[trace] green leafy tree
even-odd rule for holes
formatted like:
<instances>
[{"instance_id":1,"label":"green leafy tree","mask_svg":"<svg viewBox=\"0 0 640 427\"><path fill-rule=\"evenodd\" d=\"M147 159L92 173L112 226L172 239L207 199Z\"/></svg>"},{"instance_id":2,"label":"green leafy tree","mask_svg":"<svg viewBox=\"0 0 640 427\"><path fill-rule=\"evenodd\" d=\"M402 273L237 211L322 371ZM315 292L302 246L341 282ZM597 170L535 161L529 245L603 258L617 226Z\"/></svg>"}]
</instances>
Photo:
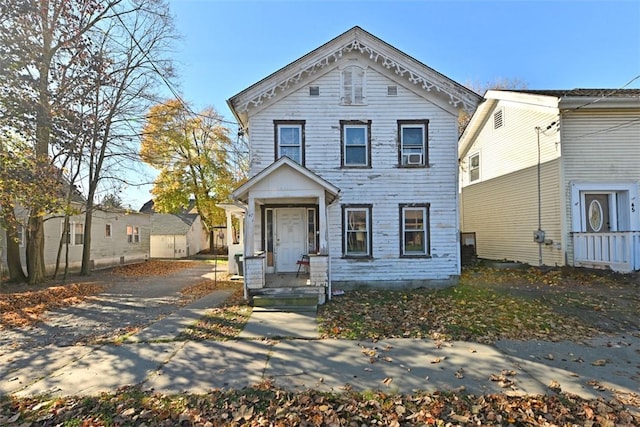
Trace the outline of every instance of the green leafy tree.
<instances>
[{"instance_id":1,"label":"green leafy tree","mask_svg":"<svg viewBox=\"0 0 640 427\"><path fill-rule=\"evenodd\" d=\"M212 107L196 114L179 100L170 100L151 108L146 118L140 154L144 162L159 170L159 174L151 191L154 197L154 208L161 212L178 212L188 207L190 198L194 198L197 210L209 232L216 223L224 221L224 211L215 205L226 200L236 182L233 165L230 160L234 147L227 128L223 126L220 116Z\"/></svg>"}]
</instances>

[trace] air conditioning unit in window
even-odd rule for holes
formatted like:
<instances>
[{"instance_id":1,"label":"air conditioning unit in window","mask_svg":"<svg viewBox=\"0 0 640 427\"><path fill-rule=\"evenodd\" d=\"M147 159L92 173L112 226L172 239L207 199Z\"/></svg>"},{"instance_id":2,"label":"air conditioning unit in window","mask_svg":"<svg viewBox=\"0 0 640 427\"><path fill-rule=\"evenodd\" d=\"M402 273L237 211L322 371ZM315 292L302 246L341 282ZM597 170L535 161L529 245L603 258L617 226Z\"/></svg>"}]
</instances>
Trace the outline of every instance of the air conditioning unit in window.
<instances>
[{"instance_id":1,"label":"air conditioning unit in window","mask_svg":"<svg viewBox=\"0 0 640 427\"><path fill-rule=\"evenodd\" d=\"M407 157L407 164L410 165L421 165L422 163L422 154L409 154Z\"/></svg>"}]
</instances>

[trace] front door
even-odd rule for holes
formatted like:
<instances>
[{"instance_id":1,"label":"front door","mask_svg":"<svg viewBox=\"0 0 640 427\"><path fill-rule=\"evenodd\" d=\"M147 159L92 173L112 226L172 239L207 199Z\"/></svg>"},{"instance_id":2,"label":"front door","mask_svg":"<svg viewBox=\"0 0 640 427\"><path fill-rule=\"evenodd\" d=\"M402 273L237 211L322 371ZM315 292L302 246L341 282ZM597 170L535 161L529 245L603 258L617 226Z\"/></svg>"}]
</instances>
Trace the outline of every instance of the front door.
<instances>
[{"instance_id":1,"label":"front door","mask_svg":"<svg viewBox=\"0 0 640 427\"><path fill-rule=\"evenodd\" d=\"M300 259L301 255L306 253L305 220L306 208L280 208L275 210L276 221L275 238L275 263L277 272L297 272L297 261Z\"/></svg>"},{"instance_id":2,"label":"front door","mask_svg":"<svg viewBox=\"0 0 640 427\"><path fill-rule=\"evenodd\" d=\"M586 227L586 231L590 233L605 233L611 231L611 222L609 208L609 194L585 193L584 214Z\"/></svg>"}]
</instances>

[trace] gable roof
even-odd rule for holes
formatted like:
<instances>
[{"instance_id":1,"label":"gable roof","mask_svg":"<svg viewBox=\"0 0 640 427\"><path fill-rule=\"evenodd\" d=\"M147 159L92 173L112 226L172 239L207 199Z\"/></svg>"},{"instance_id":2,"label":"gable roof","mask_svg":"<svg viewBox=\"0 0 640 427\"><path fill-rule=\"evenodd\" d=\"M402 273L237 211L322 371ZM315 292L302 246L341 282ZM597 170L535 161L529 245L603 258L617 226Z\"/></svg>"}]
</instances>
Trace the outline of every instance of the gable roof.
<instances>
[{"instance_id":1,"label":"gable roof","mask_svg":"<svg viewBox=\"0 0 640 427\"><path fill-rule=\"evenodd\" d=\"M151 216L151 235L163 235L186 234L199 216L198 214L165 214L153 213Z\"/></svg>"},{"instance_id":2,"label":"gable roof","mask_svg":"<svg viewBox=\"0 0 640 427\"><path fill-rule=\"evenodd\" d=\"M435 91L448 97L449 103L455 107L461 107L468 111L473 111L482 98L478 94L454 81L357 26L349 30L235 95L227 101L229 107L242 127L246 127L248 110L259 105L298 84L307 77L335 64L345 53L358 52L384 67L390 69L410 83L427 92Z\"/></svg>"},{"instance_id":3,"label":"gable roof","mask_svg":"<svg viewBox=\"0 0 640 427\"><path fill-rule=\"evenodd\" d=\"M289 168L323 188L324 188L329 203L336 199L339 195L340 189L334 185L317 175L308 169L300 165L286 156L283 156L233 191L232 196L233 200L238 200L245 203L247 202L247 196L250 190L275 172L284 168Z\"/></svg>"},{"instance_id":4,"label":"gable roof","mask_svg":"<svg viewBox=\"0 0 640 427\"><path fill-rule=\"evenodd\" d=\"M539 107L556 109L558 114L581 109L610 108L640 108L640 89L630 89L576 88L561 90L489 90L484 94L485 101L477 108L459 140L459 147L458 151L460 160L466 155L473 141L492 113L499 101L509 101L525 103Z\"/></svg>"},{"instance_id":5,"label":"gable roof","mask_svg":"<svg viewBox=\"0 0 640 427\"><path fill-rule=\"evenodd\" d=\"M143 213L156 213L155 208L155 203L153 199L151 199L143 204L139 211ZM189 213L194 214L198 213L195 202L195 199L190 199L187 208L182 208L178 214L185 214Z\"/></svg>"}]
</instances>

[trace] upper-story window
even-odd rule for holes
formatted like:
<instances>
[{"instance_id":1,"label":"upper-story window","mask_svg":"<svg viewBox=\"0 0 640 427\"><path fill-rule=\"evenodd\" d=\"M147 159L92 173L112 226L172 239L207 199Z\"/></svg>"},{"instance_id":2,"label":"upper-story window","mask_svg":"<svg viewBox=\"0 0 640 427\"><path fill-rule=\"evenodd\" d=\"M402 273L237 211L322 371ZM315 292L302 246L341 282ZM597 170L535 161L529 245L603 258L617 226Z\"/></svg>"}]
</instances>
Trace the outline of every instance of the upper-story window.
<instances>
[{"instance_id":1,"label":"upper-story window","mask_svg":"<svg viewBox=\"0 0 640 427\"><path fill-rule=\"evenodd\" d=\"M304 121L274 121L275 131L275 160L276 160L283 156L287 156L299 164L304 165Z\"/></svg>"},{"instance_id":2,"label":"upper-story window","mask_svg":"<svg viewBox=\"0 0 640 427\"><path fill-rule=\"evenodd\" d=\"M428 165L427 134L428 136L428 120L398 120L398 127L399 153L399 162L401 166L424 166Z\"/></svg>"},{"instance_id":3,"label":"upper-story window","mask_svg":"<svg viewBox=\"0 0 640 427\"><path fill-rule=\"evenodd\" d=\"M361 105L365 104L365 80L366 74L364 69L356 65L350 65L343 69L341 73L342 94L341 101L342 105Z\"/></svg>"},{"instance_id":4,"label":"upper-story window","mask_svg":"<svg viewBox=\"0 0 640 427\"><path fill-rule=\"evenodd\" d=\"M469 168L469 181L474 182L480 179L480 157L479 153L475 153L470 155L468 160Z\"/></svg>"},{"instance_id":5,"label":"upper-story window","mask_svg":"<svg viewBox=\"0 0 640 427\"><path fill-rule=\"evenodd\" d=\"M371 131L371 121L349 121L341 120L341 151L342 167L369 167L371 163L370 137Z\"/></svg>"}]
</instances>

